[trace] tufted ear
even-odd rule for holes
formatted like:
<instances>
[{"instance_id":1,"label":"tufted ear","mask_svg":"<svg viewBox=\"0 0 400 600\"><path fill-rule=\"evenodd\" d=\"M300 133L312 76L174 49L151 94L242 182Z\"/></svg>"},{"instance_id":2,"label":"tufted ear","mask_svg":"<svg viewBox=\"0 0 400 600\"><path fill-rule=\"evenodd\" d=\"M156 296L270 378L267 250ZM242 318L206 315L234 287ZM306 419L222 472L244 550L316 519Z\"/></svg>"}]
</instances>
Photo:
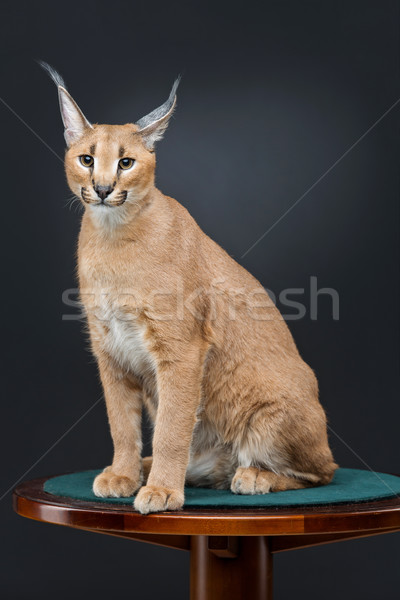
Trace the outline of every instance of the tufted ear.
<instances>
[{"instance_id":1,"label":"tufted ear","mask_svg":"<svg viewBox=\"0 0 400 600\"><path fill-rule=\"evenodd\" d=\"M154 144L163 137L165 131L176 106L177 98L176 91L181 79L180 75L175 81L167 101L163 104L144 117L141 118L136 124L139 128L139 133L141 134L146 147L150 150L154 150Z\"/></svg>"},{"instance_id":2,"label":"tufted ear","mask_svg":"<svg viewBox=\"0 0 400 600\"><path fill-rule=\"evenodd\" d=\"M58 88L59 101L61 114L65 130L64 131L64 136L68 147L80 139L86 130L93 127L86 118L74 100L66 89L64 81L57 71L54 70L51 66L44 62L40 61L39 63L48 73Z\"/></svg>"}]
</instances>

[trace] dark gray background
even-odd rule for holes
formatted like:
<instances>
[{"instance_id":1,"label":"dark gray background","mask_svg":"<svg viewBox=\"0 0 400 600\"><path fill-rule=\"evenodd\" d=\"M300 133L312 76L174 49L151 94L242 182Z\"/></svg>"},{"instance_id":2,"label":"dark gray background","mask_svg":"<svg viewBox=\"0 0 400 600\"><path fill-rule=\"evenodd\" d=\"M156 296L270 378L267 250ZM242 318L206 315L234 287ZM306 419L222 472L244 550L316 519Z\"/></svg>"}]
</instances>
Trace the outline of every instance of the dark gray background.
<instances>
[{"instance_id":1,"label":"dark gray background","mask_svg":"<svg viewBox=\"0 0 400 600\"><path fill-rule=\"evenodd\" d=\"M184 72L176 115L158 151L158 186L186 206L204 230L276 294L286 287L308 288L310 276L317 276L319 287L333 287L340 293L340 320L332 320L330 301L321 299L316 322L308 317L289 324L303 356L315 369L331 427L346 443L331 435L335 457L342 466L363 467L363 461L375 470L399 472L398 428L399 418L399 298L398 125L399 104L242 260L243 253L400 98L398 71L398 2L232 2L113 2L1 2L1 97L60 157L65 152L55 87L33 60L45 59L62 72L70 89L91 121L118 123L136 120L163 102L177 73ZM3 355L2 376L1 494L29 470L24 479L109 464L112 448L102 401L55 446L45 454L102 394L81 324L62 320L62 290L74 286L75 251L80 215L66 206L69 195L61 163L4 104L0 103L1 134L1 235ZM0 501L2 548L0 590L1 598L55 598L92 598L122 597L179 599L188 597L188 556L184 553L28 521L12 513L10 493ZM398 534L278 555L276 559L276 600L295 596L309 600L341 598L388 599L398 598Z\"/></svg>"}]
</instances>

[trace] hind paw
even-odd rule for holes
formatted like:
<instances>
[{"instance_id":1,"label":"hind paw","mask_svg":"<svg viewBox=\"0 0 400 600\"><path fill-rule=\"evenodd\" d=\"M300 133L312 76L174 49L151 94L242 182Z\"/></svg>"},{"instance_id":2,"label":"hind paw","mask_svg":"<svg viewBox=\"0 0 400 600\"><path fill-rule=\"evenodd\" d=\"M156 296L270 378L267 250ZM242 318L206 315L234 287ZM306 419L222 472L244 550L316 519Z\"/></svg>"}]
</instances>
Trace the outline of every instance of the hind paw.
<instances>
[{"instance_id":1,"label":"hind paw","mask_svg":"<svg viewBox=\"0 0 400 600\"><path fill-rule=\"evenodd\" d=\"M231 491L236 494L254 495L255 494L265 494L271 491L273 480L273 473L265 470L261 470L255 467L249 467L245 468L241 467L237 469L231 483Z\"/></svg>"}]
</instances>

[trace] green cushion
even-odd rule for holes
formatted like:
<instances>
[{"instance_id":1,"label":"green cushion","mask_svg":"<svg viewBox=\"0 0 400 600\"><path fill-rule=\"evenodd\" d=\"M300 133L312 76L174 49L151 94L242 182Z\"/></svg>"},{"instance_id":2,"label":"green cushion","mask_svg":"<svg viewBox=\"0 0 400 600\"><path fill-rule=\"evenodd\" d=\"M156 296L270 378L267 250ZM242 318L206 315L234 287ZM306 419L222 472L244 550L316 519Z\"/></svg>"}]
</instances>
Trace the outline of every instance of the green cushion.
<instances>
[{"instance_id":1,"label":"green cushion","mask_svg":"<svg viewBox=\"0 0 400 600\"><path fill-rule=\"evenodd\" d=\"M400 477L363 470L341 468L336 471L333 481L328 485L305 489L284 491L261 495L235 495L229 491L188 487L185 491L185 507L266 507L320 505L361 502L376 499L396 496L400 494ZM97 498L92 491L93 480L100 470L92 470L54 477L45 482L44 489L49 494L86 501L129 505L133 503L133 498Z\"/></svg>"}]
</instances>

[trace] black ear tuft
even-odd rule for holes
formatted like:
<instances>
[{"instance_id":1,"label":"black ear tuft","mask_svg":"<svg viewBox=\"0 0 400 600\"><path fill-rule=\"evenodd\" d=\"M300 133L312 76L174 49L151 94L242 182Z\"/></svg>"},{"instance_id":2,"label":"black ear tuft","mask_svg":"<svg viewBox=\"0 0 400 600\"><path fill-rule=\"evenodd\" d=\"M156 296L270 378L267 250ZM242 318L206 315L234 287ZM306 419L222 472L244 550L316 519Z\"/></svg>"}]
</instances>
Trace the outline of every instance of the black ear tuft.
<instances>
[{"instance_id":1,"label":"black ear tuft","mask_svg":"<svg viewBox=\"0 0 400 600\"><path fill-rule=\"evenodd\" d=\"M64 135L67 145L69 146L79 140L86 130L92 127L75 101L66 89L64 81L60 74L47 63L42 61L38 61L41 67L47 72L58 88L58 92L61 115L64 125Z\"/></svg>"},{"instance_id":2,"label":"black ear tuft","mask_svg":"<svg viewBox=\"0 0 400 600\"><path fill-rule=\"evenodd\" d=\"M53 81L58 87L63 87L65 90L66 88L64 80L60 74L47 63L43 61L39 60L38 59L38 64L46 71Z\"/></svg>"},{"instance_id":3,"label":"black ear tuft","mask_svg":"<svg viewBox=\"0 0 400 600\"><path fill-rule=\"evenodd\" d=\"M176 106L177 99L176 92L182 76L178 76L173 85L169 96L166 102L141 119L136 123L139 128L139 133L141 133L144 141L149 150L153 149L155 142L161 139L168 125L169 120L173 113Z\"/></svg>"}]
</instances>

